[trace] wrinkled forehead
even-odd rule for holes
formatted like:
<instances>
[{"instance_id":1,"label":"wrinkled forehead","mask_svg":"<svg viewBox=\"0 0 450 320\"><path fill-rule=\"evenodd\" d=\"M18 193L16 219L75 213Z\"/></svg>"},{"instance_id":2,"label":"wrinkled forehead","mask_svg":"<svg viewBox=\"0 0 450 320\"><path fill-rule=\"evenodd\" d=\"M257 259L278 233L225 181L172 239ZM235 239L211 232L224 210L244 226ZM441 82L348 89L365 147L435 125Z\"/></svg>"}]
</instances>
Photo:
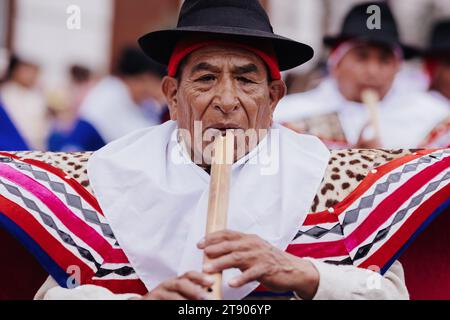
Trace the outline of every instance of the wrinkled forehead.
<instances>
[{"instance_id":1,"label":"wrinkled forehead","mask_svg":"<svg viewBox=\"0 0 450 320\"><path fill-rule=\"evenodd\" d=\"M248 67L253 71L260 74L265 75L268 73L264 61L256 54L244 48L235 47L236 48L219 45L214 45L198 49L189 54L185 59L184 65L189 71L197 67L201 64L206 65L210 65L221 69L221 71L227 70L231 68ZM254 66L254 68L250 67Z\"/></svg>"}]
</instances>

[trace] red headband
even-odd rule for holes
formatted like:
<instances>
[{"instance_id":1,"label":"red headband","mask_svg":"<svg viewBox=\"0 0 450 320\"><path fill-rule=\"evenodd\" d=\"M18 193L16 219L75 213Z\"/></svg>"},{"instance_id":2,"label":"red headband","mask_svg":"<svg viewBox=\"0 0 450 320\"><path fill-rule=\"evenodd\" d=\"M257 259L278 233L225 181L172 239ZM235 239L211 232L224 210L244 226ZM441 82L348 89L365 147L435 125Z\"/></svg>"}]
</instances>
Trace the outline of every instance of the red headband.
<instances>
[{"instance_id":1,"label":"red headband","mask_svg":"<svg viewBox=\"0 0 450 320\"><path fill-rule=\"evenodd\" d=\"M239 41L234 40L209 39L192 37L187 39L179 41L174 49L168 64L168 75L172 77L176 75L179 66L184 57L196 50L204 47L218 45L227 47L242 48L254 53L260 57L264 61L268 68L272 80L280 80L281 76L276 55L272 46L268 43L256 42L252 43L248 41L245 44Z\"/></svg>"},{"instance_id":2,"label":"red headband","mask_svg":"<svg viewBox=\"0 0 450 320\"><path fill-rule=\"evenodd\" d=\"M427 58L426 60L425 58L424 64L425 70L430 80L434 78L438 65L438 60L434 58Z\"/></svg>"}]
</instances>

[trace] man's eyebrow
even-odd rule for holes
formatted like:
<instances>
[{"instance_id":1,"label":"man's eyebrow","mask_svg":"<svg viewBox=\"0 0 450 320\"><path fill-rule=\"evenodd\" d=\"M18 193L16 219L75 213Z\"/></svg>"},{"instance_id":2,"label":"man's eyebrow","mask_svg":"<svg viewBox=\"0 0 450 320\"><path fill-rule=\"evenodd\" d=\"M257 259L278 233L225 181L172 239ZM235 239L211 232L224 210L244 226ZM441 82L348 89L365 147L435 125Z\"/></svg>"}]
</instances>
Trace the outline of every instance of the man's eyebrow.
<instances>
[{"instance_id":1,"label":"man's eyebrow","mask_svg":"<svg viewBox=\"0 0 450 320\"><path fill-rule=\"evenodd\" d=\"M241 66L237 66L233 68L233 73L240 75L255 72L253 73L258 73L259 71L258 67L254 64L253 63L249 63L249 64Z\"/></svg>"},{"instance_id":2,"label":"man's eyebrow","mask_svg":"<svg viewBox=\"0 0 450 320\"><path fill-rule=\"evenodd\" d=\"M201 62L193 67L191 70L191 74L192 74L198 71L210 71L215 73L219 73L220 72L220 68L205 62Z\"/></svg>"}]
</instances>

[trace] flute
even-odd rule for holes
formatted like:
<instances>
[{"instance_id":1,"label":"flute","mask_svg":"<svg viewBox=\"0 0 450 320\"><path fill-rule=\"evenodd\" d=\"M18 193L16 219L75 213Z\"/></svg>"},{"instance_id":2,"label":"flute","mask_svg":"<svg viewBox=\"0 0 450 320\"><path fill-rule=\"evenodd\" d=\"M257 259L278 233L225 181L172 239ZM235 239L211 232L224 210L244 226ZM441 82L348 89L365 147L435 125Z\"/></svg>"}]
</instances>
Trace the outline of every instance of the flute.
<instances>
[{"instance_id":1,"label":"flute","mask_svg":"<svg viewBox=\"0 0 450 320\"><path fill-rule=\"evenodd\" d=\"M206 228L205 235L222 230L226 229L230 182L231 168L234 158L234 134L228 130L225 137L220 135L215 138L214 145L214 152L211 165L211 175ZM222 289L222 272L213 275L214 283L208 290L209 298L215 300L220 300L223 298ZM208 257L204 254L204 264L208 263Z\"/></svg>"},{"instance_id":2,"label":"flute","mask_svg":"<svg viewBox=\"0 0 450 320\"><path fill-rule=\"evenodd\" d=\"M379 139L381 138L380 124L379 117L379 111L378 106L380 99L378 93L374 90L370 89L366 89L361 93L362 102L367 106L369 115L369 122L372 127L374 131L374 138Z\"/></svg>"}]
</instances>

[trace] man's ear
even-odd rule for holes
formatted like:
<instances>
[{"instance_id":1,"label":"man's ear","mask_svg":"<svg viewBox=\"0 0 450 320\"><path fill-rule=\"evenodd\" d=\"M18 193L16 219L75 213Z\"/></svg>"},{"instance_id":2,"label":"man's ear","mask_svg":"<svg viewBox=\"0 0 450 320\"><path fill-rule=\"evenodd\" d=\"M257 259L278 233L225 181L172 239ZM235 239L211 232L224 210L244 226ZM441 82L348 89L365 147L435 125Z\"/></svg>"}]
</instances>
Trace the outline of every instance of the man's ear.
<instances>
[{"instance_id":1,"label":"man's ear","mask_svg":"<svg viewBox=\"0 0 450 320\"><path fill-rule=\"evenodd\" d=\"M177 101L178 85L178 81L177 79L173 77L165 76L162 81L162 91L166 98L170 114L171 121L172 120L177 120Z\"/></svg>"},{"instance_id":2,"label":"man's ear","mask_svg":"<svg viewBox=\"0 0 450 320\"><path fill-rule=\"evenodd\" d=\"M285 95L287 91L286 85L285 85L284 81L280 80L273 80L269 85L270 105L272 112L273 113L278 103Z\"/></svg>"},{"instance_id":3,"label":"man's ear","mask_svg":"<svg viewBox=\"0 0 450 320\"><path fill-rule=\"evenodd\" d=\"M401 68L403 64L403 61L401 59L397 59L396 62L396 67L395 65L396 71L396 75L399 71L400 73Z\"/></svg>"}]
</instances>

